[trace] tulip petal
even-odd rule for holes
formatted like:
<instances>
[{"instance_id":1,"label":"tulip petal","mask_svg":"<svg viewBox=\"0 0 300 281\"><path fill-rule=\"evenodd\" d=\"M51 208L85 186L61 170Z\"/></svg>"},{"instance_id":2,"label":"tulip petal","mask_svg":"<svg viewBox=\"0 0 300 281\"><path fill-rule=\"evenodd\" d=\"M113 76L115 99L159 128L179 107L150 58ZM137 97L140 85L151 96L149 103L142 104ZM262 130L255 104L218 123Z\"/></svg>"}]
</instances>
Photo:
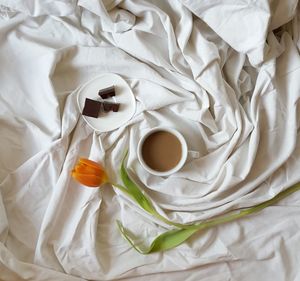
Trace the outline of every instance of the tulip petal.
<instances>
[{"instance_id":1,"label":"tulip petal","mask_svg":"<svg viewBox=\"0 0 300 281\"><path fill-rule=\"evenodd\" d=\"M75 170L77 173L84 174L98 175L99 177L102 173L103 175L103 171L99 169L97 169L91 166L85 165L87 164L80 163L75 166Z\"/></svg>"},{"instance_id":2,"label":"tulip petal","mask_svg":"<svg viewBox=\"0 0 300 281\"><path fill-rule=\"evenodd\" d=\"M72 177L82 184L91 187L99 187L103 182L104 184L103 178L99 176L93 175L89 175L77 173L76 171L72 171Z\"/></svg>"},{"instance_id":3,"label":"tulip petal","mask_svg":"<svg viewBox=\"0 0 300 281\"><path fill-rule=\"evenodd\" d=\"M98 163L94 161L84 158L80 158L78 162L86 165L92 167L96 168L94 169L104 170L102 166Z\"/></svg>"}]
</instances>

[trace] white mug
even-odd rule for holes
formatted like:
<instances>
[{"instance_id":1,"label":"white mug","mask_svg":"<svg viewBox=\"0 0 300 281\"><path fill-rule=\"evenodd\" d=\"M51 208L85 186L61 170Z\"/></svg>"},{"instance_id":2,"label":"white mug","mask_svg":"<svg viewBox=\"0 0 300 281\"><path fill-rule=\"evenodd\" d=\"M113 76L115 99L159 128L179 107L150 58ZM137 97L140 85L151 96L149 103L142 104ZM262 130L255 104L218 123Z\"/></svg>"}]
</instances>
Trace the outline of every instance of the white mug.
<instances>
[{"instance_id":1,"label":"white mug","mask_svg":"<svg viewBox=\"0 0 300 281\"><path fill-rule=\"evenodd\" d=\"M180 170L183 166L187 160L189 154L194 158L199 158L199 152L195 151L189 151L187 145L186 141L182 134L176 130L172 128L166 127L157 127L152 129L151 129L144 134L141 138L138 144L137 151L137 153L138 159L143 168L150 173L157 176L168 176ZM163 131L168 132L174 135L179 141L181 145L181 158L177 165L171 169L167 171L157 171L148 166L145 162L142 155L142 147L146 138L157 131Z\"/></svg>"}]
</instances>

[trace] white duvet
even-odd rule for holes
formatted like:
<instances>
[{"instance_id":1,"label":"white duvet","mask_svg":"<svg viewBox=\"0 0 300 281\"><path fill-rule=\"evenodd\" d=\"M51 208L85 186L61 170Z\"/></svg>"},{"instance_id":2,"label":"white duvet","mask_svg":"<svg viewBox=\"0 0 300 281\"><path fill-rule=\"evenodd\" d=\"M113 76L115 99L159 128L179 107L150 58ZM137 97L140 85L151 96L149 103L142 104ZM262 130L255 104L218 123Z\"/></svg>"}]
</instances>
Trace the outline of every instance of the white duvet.
<instances>
[{"instance_id":1,"label":"white duvet","mask_svg":"<svg viewBox=\"0 0 300 281\"><path fill-rule=\"evenodd\" d=\"M171 228L153 219L123 194L109 186L93 189L82 186L70 177L70 172L79 157L87 157L103 164L114 181L120 182L119 169L124 152L129 149L127 166L131 176L152 200L160 213L174 221L189 223L213 217L235 209L251 206L272 198L281 191L300 181L300 140L299 136L300 114L300 9L296 0L272 1L194 1L190 0L160 1L83 0L47 1L0 0L0 255L0 280L115 280L216 280L300 280L300 191L259 213L197 234L177 248L168 251L147 255L138 254L118 231L115 223L118 219L144 243L149 244L159 234ZM76 102L78 87L102 73L115 73L123 77L132 89L137 102L136 114L128 123L113 132L97 134L82 119ZM136 150L138 140L146 130L160 125L169 126L180 131L187 140L189 148L200 153L199 159L190 159L179 172L167 178L152 176L143 170L137 159Z\"/></svg>"}]
</instances>

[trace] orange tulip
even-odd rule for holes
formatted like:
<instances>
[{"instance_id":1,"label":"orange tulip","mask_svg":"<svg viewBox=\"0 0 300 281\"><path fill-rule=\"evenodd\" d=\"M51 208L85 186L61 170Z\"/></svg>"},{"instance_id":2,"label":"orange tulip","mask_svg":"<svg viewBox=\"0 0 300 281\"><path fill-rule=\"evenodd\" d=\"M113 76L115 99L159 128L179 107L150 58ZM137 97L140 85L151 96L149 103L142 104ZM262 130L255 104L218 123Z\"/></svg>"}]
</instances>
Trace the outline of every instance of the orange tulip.
<instances>
[{"instance_id":1,"label":"orange tulip","mask_svg":"<svg viewBox=\"0 0 300 281\"><path fill-rule=\"evenodd\" d=\"M91 187L98 187L107 182L108 182L108 178L106 173L103 167L99 164L91 160L83 158L80 158L75 167L72 171L72 177L82 184Z\"/></svg>"}]
</instances>

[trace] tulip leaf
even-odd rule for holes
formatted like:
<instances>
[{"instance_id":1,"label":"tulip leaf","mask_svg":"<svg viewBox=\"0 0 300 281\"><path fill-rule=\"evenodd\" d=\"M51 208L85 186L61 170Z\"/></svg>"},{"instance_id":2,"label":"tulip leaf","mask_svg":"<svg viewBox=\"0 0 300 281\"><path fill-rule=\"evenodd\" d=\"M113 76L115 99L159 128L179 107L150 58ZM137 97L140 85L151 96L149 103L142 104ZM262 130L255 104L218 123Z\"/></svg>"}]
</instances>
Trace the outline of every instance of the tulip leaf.
<instances>
[{"instance_id":1,"label":"tulip leaf","mask_svg":"<svg viewBox=\"0 0 300 281\"><path fill-rule=\"evenodd\" d=\"M125 155L124 159L123 159L120 172L121 178L124 184L128 191L135 200L143 209L151 214L153 214L156 212L150 200L141 192L139 188L130 178L127 172L125 167L125 163L126 155Z\"/></svg>"},{"instance_id":2,"label":"tulip leaf","mask_svg":"<svg viewBox=\"0 0 300 281\"><path fill-rule=\"evenodd\" d=\"M120 185L114 184L115 187L120 187L122 188L118 188L120 189L136 201L139 206L143 208L143 209L154 217L163 222L169 225L171 225L175 226L179 228L189 228L192 226L173 222L164 217L157 212L152 203L141 191L140 189L130 178L125 167L125 160L127 155L127 153L123 159L121 166L120 173L121 178L125 187L123 187L123 189Z\"/></svg>"},{"instance_id":3,"label":"tulip leaf","mask_svg":"<svg viewBox=\"0 0 300 281\"><path fill-rule=\"evenodd\" d=\"M176 247L184 242L189 238L196 232L199 230L195 229L175 229L163 233L158 236L154 240L151 244L150 248L150 252L155 252L168 250L173 248Z\"/></svg>"},{"instance_id":4,"label":"tulip leaf","mask_svg":"<svg viewBox=\"0 0 300 281\"><path fill-rule=\"evenodd\" d=\"M142 254L146 254L150 253L149 249L148 249L142 245L137 245L137 243L133 241L135 240L132 236L132 235L122 224L118 219L117 221L117 225L122 235L136 251Z\"/></svg>"},{"instance_id":5,"label":"tulip leaf","mask_svg":"<svg viewBox=\"0 0 300 281\"><path fill-rule=\"evenodd\" d=\"M143 245L138 245L135 243L131 233L122 225L120 221L116 221L120 231L125 239L132 245L134 249L140 253L145 255L148 254L155 252L168 250L173 248L183 243L184 242L191 236L196 232L199 230L197 229L175 229L167 231L163 233L156 237L148 248Z\"/></svg>"}]
</instances>

